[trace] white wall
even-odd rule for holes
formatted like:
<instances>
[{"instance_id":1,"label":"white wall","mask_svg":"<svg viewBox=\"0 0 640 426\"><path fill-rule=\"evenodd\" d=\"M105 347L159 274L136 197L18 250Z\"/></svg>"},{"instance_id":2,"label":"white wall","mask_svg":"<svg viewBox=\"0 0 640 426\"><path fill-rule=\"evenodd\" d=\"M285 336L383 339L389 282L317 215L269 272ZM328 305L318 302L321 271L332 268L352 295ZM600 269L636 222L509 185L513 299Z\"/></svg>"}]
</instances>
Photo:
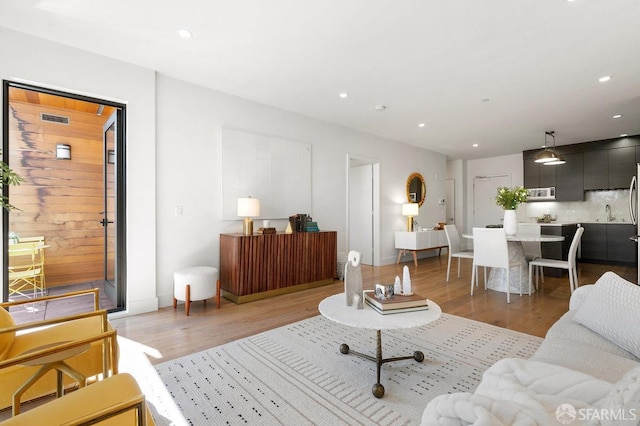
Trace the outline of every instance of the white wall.
<instances>
[{"instance_id":1,"label":"white wall","mask_svg":"<svg viewBox=\"0 0 640 426\"><path fill-rule=\"evenodd\" d=\"M509 175L511 178L511 187L523 185L523 158L521 153L519 154L509 155L476 160L468 160L467 167L466 185L467 189L465 207L466 205L466 220L464 232L471 233L472 231L470 227L473 222L473 181L476 176L486 176ZM517 211L519 221L524 221L526 215L524 207L520 207Z\"/></svg>"},{"instance_id":2,"label":"white wall","mask_svg":"<svg viewBox=\"0 0 640 426\"><path fill-rule=\"evenodd\" d=\"M127 255L128 263L127 278L129 287L127 305L130 313L139 313L157 309L156 279L155 163L155 75L153 71L19 33L0 27L0 45L2 49L2 58L0 62L0 79L18 81L119 102L127 104L127 159L128 167L126 180L127 190Z\"/></svg>"},{"instance_id":3,"label":"white wall","mask_svg":"<svg viewBox=\"0 0 640 426\"><path fill-rule=\"evenodd\" d=\"M404 230L405 222L400 213L400 205L406 201L405 190L406 179L414 170L422 173L427 183L427 195L418 219L422 225L441 221L437 199L442 196L446 167L446 157L426 150L372 136L200 87L161 75L157 79L157 154L158 293L161 307L171 304L172 274L176 269L191 265L219 265L219 233L241 232L241 221L221 221L220 172L220 130L223 126L254 133L312 144L312 211L309 212L322 230L338 231L338 251L346 251L346 174L345 159L347 155L375 159L380 162L380 225L381 264L395 263L394 230ZM272 225L283 231L287 222L271 220ZM184 217L174 215L176 205L183 205Z\"/></svg>"}]
</instances>

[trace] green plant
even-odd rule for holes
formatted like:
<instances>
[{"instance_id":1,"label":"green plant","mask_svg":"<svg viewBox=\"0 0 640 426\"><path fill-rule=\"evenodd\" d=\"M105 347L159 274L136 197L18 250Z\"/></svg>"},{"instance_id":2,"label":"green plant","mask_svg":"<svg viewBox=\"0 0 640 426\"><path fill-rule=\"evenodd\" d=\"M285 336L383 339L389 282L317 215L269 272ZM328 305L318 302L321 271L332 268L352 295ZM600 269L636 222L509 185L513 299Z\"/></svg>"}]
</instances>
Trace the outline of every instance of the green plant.
<instances>
[{"instance_id":1,"label":"green plant","mask_svg":"<svg viewBox=\"0 0 640 426\"><path fill-rule=\"evenodd\" d=\"M505 210L515 210L519 204L527 201L527 190L521 186L518 186L513 188L504 187L500 187L497 189L496 204Z\"/></svg>"},{"instance_id":2,"label":"green plant","mask_svg":"<svg viewBox=\"0 0 640 426\"><path fill-rule=\"evenodd\" d=\"M17 208L9 203L8 197L4 196L4 189L6 185L12 185L16 186L23 182L23 178L20 176L13 170L3 161L0 161L0 206L8 211L12 210ZM2 155L2 151L0 151L0 156Z\"/></svg>"}]
</instances>

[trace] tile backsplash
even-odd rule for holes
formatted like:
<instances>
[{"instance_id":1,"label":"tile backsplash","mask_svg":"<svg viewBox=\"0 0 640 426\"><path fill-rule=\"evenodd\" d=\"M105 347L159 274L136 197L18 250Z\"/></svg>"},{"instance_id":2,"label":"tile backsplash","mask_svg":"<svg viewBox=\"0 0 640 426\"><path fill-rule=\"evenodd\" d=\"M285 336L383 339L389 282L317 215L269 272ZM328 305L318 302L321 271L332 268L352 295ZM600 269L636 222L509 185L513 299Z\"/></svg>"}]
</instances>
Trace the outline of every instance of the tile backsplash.
<instances>
[{"instance_id":1,"label":"tile backsplash","mask_svg":"<svg viewBox=\"0 0 640 426\"><path fill-rule=\"evenodd\" d=\"M525 203L518 211L519 220L523 222L532 222L545 214L556 215L556 222L571 223L607 222L607 216L606 205L610 206L612 215L616 222L631 222L629 210L629 190L602 190L598 191L585 191L585 201L561 202L537 202Z\"/></svg>"}]
</instances>

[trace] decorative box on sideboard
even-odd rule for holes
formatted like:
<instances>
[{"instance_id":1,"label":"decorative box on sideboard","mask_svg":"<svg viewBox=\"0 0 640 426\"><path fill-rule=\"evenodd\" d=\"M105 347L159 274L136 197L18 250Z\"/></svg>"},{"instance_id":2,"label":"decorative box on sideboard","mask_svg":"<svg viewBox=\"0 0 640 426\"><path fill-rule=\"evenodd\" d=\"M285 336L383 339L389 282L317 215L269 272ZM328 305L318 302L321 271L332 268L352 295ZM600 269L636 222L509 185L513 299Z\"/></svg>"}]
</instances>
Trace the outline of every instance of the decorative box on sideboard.
<instances>
[{"instance_id":1,"label":"decorative box on sideboard","mask_svg":"<svg viewBox=\"0 0 640 426\"><path fill-rule=\"evenodd\" d=\"M242 303L333 283L336 274L337 262L337 231L322 231L318 232L281 233L261 235L220 234L220 275L222 296L236 303Z\"/></svg>"}]
</instances>

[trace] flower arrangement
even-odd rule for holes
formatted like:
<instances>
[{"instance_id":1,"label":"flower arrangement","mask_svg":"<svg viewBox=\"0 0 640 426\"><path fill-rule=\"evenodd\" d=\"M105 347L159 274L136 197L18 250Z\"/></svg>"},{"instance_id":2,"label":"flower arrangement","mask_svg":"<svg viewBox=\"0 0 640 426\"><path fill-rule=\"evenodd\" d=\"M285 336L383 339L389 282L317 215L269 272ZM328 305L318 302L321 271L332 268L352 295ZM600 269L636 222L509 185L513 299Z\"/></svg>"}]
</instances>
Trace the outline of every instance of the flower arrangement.
<instances>
[{"instance_id":1,"label":"flower arrangement","mask_svg":"<svg viewBox=\"0 0 640 426\"><path fill-rule=\"evenodd\" d=\"M527 201L527 190L521 186L519 186L512 188L504 187L500 187L497 189L496 204L505 210L515 210L518 206L520 204Z\"/></svg>"}]
</instances>

